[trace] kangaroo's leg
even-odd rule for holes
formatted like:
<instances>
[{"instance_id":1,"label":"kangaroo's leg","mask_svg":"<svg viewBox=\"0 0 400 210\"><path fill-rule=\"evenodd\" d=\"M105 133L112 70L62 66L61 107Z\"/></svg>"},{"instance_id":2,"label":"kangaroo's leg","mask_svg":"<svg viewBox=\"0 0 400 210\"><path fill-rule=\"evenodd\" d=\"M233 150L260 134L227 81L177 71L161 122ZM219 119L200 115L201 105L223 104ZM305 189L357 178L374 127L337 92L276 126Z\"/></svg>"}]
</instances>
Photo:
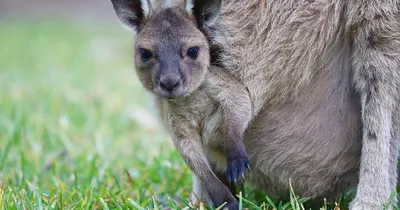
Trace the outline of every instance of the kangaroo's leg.
<instances>
[{"instance_id":1,"label":"kangaroo's leg","mask_svg":"<svg viewBox=\"0 0 400 210\"><path fill-rule=\"evenodd\" d=\"M362 119L363 127L362 152L358 186L356 196L351 205L350 210L362 210L383 209L391 194L396 190L398 147L398 134L396 126L396 110L399 105L400 65L400 0L380 1L371 0L371 2L354 0L348 2L348 22L353 44L353 52L352 59L354 74L354 84L361 97Z\"/></svg>"}]
</instances>

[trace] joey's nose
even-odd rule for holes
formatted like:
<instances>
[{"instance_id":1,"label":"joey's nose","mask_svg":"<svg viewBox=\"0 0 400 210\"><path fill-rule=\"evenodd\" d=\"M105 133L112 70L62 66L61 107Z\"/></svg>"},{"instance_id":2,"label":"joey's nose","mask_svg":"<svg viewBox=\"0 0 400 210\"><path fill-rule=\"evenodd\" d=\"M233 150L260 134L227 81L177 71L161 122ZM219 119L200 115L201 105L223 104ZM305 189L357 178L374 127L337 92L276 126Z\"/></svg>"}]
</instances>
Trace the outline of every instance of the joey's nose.
<instances>
[{"instance_id":1,"label":"joey's nose","mask_svg":"<svg viewBox=\"0 0 400 210\"><path fill-rule=\"evenodd\" d=\"M171 91L180 86L181 84L180 76L178 75L165 75L160 78L160 87L165 90L167 91Z\"/></svg>"}]
</instances>

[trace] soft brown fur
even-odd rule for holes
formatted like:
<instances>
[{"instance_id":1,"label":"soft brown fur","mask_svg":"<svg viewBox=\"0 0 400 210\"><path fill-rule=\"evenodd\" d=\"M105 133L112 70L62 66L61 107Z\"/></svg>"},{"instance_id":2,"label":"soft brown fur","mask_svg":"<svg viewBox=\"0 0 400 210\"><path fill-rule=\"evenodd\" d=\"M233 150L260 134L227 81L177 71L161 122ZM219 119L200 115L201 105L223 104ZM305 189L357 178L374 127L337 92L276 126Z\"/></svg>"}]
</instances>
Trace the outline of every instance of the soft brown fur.
<instances>
[{"instance_id":1,"label":"soft brown fur","mask_svg":"<svg viewBox=\"0 0 400 210\"><path fill-rule=\"evenodd\" d=\"M290 179L296 192L302 196L309 196L316 199L335 196L347 189L357 186L357 195L351 205L351 210L366 209L381 209L395 190L397 177L397 164L400 130L400 0L379 1L375 0L286 0L278 1L256 0L223 0L220 15L207 33L211 38L211 46L221 50L217 61L249 91L254 119L244 136L244 144L253 169L248 175L250 183L272 195L287 196ZM214 167L214 173L225 173L226 163L218 152L203 151L197 154L197 158L207 156ZM207 193L210 187L209 183L194 177L195 184L194 191L200 196L199 200L212 200L215 195ZM200 145L182 144L177 146L179 151L187 151ZM188 165L194 167L202 167L196 162ZM208 167L196 169L202 171L209 171Z\"/></svg>"}]
</instances>

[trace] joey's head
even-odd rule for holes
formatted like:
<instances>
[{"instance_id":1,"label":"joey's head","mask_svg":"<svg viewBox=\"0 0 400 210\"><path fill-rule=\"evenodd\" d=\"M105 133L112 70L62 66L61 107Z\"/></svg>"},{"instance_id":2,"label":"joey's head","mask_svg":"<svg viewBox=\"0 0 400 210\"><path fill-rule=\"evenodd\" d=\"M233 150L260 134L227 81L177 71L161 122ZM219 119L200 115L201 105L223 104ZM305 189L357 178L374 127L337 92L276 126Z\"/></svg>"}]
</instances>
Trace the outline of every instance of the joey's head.
<instances>
[{"instance_id":1,"label":"joey's head","mask_svg":"<svg viewBox=\"0 0 400 210\"><path fill-rule=\"evenodd\" d=\"M189 0L173 5L171 0L111 0L119 20L126 26L131 29L136 33L133 50L134 56L135 69L141 82L146 89L162 97L171 98L188 95L199 87L204 80L205 73L206 73L210 64L210 56L207 38L202 31L206 31L211 27L218 15L221 3L221 0Z\"/></svg>"}]
</instances>

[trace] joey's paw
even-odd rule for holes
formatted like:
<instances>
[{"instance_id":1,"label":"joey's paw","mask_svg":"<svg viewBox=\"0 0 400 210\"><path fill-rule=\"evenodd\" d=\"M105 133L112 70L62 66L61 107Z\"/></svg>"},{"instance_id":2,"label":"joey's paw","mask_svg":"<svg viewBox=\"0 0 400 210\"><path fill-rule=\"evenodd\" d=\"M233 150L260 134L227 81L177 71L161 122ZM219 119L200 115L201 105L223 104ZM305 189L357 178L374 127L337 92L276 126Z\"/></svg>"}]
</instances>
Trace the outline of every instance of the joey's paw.
<instances>
[{"instance_id":1,"label":"joey's paw","mask_svg":"<svg viewBox=\"0 0 400 210\"><path fill-rule=\"evenodd\" d=\"M228 183L232 185L236 185L239 176L243 177L242 178L244 182L245 180L244 174L246 169L247 169L250 171L251 171L250 166L250 162L246 156L236 156L232 158L228 158L227 163L227 173L226 171Z\"/></svg>"}]
</instances>

